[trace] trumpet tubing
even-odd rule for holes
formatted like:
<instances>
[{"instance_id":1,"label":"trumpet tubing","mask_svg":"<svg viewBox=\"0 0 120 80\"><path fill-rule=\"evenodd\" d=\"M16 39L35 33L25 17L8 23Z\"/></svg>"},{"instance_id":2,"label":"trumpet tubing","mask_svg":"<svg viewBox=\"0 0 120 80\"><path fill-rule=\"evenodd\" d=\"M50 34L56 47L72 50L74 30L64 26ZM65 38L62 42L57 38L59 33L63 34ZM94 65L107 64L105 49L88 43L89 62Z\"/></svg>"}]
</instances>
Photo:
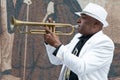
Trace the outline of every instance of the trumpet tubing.
<instances>
[{"instance_id":1,"label":"trumpet tubing","mask_svg":"<svg viewBox=\"0 0 120 80\"><path fill-rule=\"evenodd\" d=\"M53 32L57 35L71 35L74 31L74 26L70 24L58 23L50 23L36 22L32 22L22 21L18 20L13 17L12 16L11 25L11 30L13 30L13 31L17 29L20 33L29 34L46 34L46 31L44 30L32 29L26 32L21 31L20 28L22 26L36 26L43 27L47 27ZM71 31L69 32L56 31L56 28L63 28L61 27L66 28L64 27L68 28L67 27L71 28Z\"/></svg>"}]
</instances>

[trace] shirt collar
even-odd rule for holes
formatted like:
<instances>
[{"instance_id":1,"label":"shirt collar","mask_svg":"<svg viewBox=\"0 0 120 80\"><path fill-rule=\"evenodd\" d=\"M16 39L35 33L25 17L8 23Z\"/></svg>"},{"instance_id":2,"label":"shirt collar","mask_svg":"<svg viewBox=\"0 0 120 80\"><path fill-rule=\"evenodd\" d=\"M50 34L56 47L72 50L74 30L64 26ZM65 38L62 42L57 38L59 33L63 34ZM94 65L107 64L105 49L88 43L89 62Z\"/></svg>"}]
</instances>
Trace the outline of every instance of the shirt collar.
<instances>
[{"instance_id":1,"label":"shirt collar","mask_svg":"<svg viewBox=\"0 0 120 80\"><path fill-rule=\"evenodd\" d=\"M90 34L88 35L83 35L80 37L78 38L80 39L84 39L89 38L95 34Z\"/></svg>"}]
</instances>

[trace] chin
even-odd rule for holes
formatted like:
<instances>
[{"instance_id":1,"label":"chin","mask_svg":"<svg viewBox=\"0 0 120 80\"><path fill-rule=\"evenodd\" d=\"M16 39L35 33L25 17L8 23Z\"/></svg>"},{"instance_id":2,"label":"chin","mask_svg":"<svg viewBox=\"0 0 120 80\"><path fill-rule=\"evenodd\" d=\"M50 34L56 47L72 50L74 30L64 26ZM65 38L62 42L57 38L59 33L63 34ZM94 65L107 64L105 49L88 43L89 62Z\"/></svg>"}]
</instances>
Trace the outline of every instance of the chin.
<instances>
[{"instance_id":1,"label":"chin","mask_svg":"<svg viewBox=\"0 0 120 80\"><path fill-rule=\"evenodd\" d=\"M83 34L83 32L82 31L78 31L78 33Z\"/></svg>"}]
</instances>

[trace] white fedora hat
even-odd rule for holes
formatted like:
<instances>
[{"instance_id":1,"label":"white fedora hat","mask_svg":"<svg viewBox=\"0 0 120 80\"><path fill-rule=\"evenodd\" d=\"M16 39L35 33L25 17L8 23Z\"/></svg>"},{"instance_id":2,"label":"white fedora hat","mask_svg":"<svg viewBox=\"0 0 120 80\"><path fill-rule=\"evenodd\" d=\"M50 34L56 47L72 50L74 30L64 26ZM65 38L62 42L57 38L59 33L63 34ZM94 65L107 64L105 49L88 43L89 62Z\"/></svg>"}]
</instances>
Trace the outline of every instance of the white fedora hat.
<instances>
[{"instance_id":1,"label":"white fedora hat","mask_svg":"<svg viewBox=\"0 0 120 80\"><path fill-rule=\"evenodd\" d=\"M107 27L108 26L108 22L106 20L107 16L107 12L104 8L99 5L93 3L89 3L83 10L82 12L75 12L75 14L79 15L80 17L82 13L83 15L83 13L92 17L100 21L103 25L103 27Z\"/></svg>"}]
</instances>

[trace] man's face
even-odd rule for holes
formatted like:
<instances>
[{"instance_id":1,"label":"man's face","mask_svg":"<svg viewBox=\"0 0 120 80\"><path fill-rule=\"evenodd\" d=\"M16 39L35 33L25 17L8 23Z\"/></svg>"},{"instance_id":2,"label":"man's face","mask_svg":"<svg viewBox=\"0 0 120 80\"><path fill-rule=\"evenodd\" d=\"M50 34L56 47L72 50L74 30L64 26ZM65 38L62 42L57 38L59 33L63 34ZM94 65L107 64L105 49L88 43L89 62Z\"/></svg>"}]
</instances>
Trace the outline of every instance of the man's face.
<instances>
[{"instance_id":1,"label":"man's face","mask_svg":"<svg viewBox=\"0 0 120 80\"><path fill-rule=\"evenodd\" d=\"M79 26L78 28L78 32L84 35L94 34L92 33L94 33L94 29L95 19L85 14L81 14L81 15L77 22Z\"/></svg>"}]
</instances>

